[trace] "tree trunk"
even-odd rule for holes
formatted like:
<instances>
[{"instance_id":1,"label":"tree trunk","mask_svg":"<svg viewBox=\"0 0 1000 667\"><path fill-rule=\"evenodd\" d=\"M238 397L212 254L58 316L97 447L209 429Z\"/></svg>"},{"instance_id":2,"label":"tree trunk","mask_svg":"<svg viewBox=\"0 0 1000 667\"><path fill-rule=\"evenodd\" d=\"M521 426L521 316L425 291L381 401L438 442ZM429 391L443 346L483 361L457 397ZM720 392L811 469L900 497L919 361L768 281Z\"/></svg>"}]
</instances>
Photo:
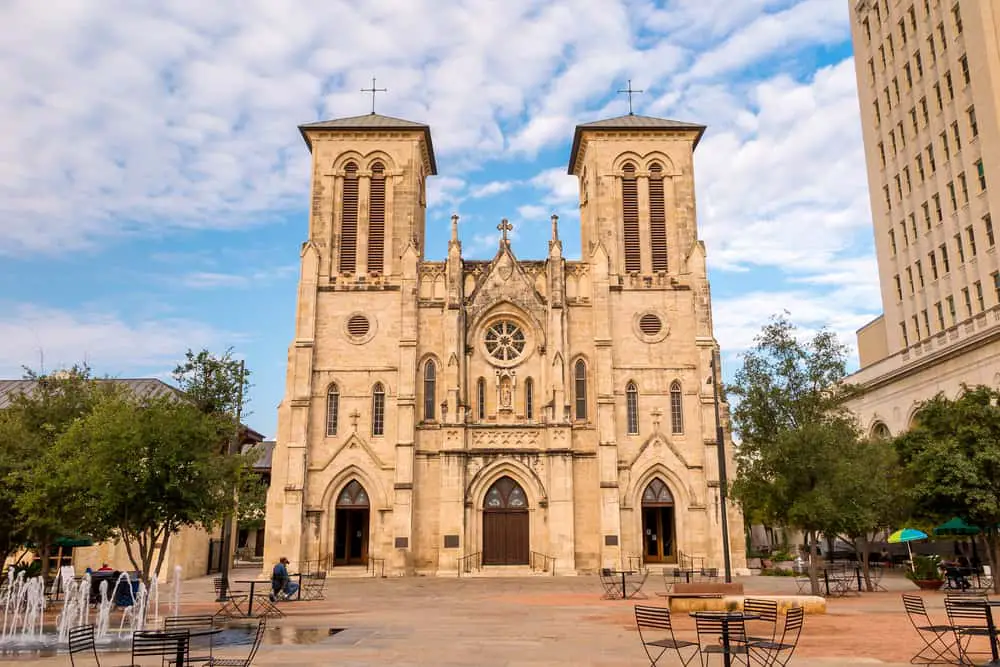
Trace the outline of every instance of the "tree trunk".
<instances>
[{"instance_id":1,"label":"tree trunk","mask_svg":"<svg viewBox=\"0 0 1000 667\"><path fill-rule=\"evenodd\" d=\"M163 536L161 546L157 558L157 560L153 574L159 579L159 576L164 559L167 552L168 543L171 532L169 524L166 524L163 529Z\"/></svg>"},{"instance_id":2,"label":"tree trunk","mask_svg":"<svg viewBox=\"0 0 1000 667\"><path fill-rule=\"evenodd\" d=\"M47 583L49 579L50 563L49 564L50 543L49 536L46 534L39 539L38 550L41 563L41 569L40 573L42 577L43 584Z\"/></svg>"},{"instance_id":3,"label":"tree trunk","mask_svg":"<svg viewBox=\"0 0 1000 667\"><path fill-rule=\"evenodd\" d=\"M865 583L866 591L873 592L874 588L871 580L870 571L870 543L867 535L864 535L859 538L861 543L861 557L862 571Z\"/></svg>"},{"instance_id":4,"label":"tree trunk","mask_svg":"<svg viewBox=\"0 0 1000 667\"><path fill-rule=\"evenodd\" d=\"M996 526L991 526L985 531L985 535L987 546L987 551L990 562L994 593L1000 593L1000 572L997 571L997 563L1000 562L1000 556L997 531Z\"/></svg>"},{"instance_id":5,"label":"tree trunk","mask_svg":"<svg viewBox=\"0 0 1000 667\"><path fill-rule=\"evenodd\" d=\"M809 561L808 565L811 590L812 595L819 596L821 593L818 578L818 574L817 561L819 557L818 542L816 531L807 531L807 542L809 546Z\"/></svg>"}]
</instances>

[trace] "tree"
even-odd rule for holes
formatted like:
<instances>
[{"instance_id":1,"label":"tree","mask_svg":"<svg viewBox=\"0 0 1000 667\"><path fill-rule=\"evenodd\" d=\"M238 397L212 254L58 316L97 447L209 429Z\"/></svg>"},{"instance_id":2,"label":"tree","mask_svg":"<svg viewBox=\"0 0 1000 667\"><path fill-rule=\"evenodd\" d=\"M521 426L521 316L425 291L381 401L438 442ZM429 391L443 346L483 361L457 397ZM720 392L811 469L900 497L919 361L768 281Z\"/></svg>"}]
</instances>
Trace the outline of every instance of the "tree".
<instances>
[{"instance_id":1,"label":"tree","mask_svg":"<svg viewBox=\"0 0 1000 667\"><path fill-rule=\"evenodd\" d=\"M799 528L805 532L809 546L809 571L813 594L819 594L817 570L818 540L820 533L836 534L842 520L839 505L842 499L836 483L843 477L840 467L845 452L852 450L859 436L854 420L842 403L854 390L843 382L846 375L846 349L831 331L821 330L805 344L797 339L795 326L784 316L773 317L757 336L728 392L736 398L732 419L741 443L735 452L738 473L731 490L747 515L764 517L771 522Z\"/></svg>"},{"instance_id":2,"label":"tree","mask_svg":"<svg viewBox=\"0 0 1000 667\"><path fill-rule=\"evenodd\" d=\"M260 454L260 446L250 448L244 453L241 464L237 495L238 503L237 522L239 529L252 529L261 527L264 523L266 511L266 497L268 489L268 485L262 475L255 470L253 466Z\"/></svg>"},{"instance_id":3,"label":"tree","mask_svg":"<svg viewBox=\"0 0 1000 667\"><path fill-rule=\"evenodd\" d=\"M232 506L232 490L238 479L241 458L222 455L218 445L225 438L231 422L203 412L198 406L177 396L140 397L119 393L100 401L89 414L75 422L58 440L49 457L49 465L57 470L69 504L80 514L89 516L95 525L109 528L112 536L123 539L130 561L148 584L151 576L159 573L171 536L185 526L213 527Z\"/></svg>"},{"instance_id":4,"label":"tree","mask_svg":"<svg viewBox=\"0 0 1000 667\"><path fill-rule=\"evenodd\" d=\"M185 360L174 369L172 376L178 386L203 413L219 415L236 415L238 406L242 414L247 415L241 404L251 387L249 380L250 372L244 369L243 364L232 357L232 348L228 348L221 356L217 356L204 349L196 353L189 349L186 353Z\"/></svg>"},{"instance_id":5,"label":"tree","mask_svg":"<svg viewBox=\"0 0 1000 667\"><path fill-rule=\"evenodd\" d=\"M970 389L963 385L963 395L954 401L940 394L920 405L916 426L896 439L894 443L908 474L916 515L926 517L959 516L982 530L987 546L988 558L995 573L1000 571L1000 536L997 531L1000 520L1000 393L984 385ZM994 577L994 591L1000 594L1000 577Z\"/></svg>"}]
</instances>

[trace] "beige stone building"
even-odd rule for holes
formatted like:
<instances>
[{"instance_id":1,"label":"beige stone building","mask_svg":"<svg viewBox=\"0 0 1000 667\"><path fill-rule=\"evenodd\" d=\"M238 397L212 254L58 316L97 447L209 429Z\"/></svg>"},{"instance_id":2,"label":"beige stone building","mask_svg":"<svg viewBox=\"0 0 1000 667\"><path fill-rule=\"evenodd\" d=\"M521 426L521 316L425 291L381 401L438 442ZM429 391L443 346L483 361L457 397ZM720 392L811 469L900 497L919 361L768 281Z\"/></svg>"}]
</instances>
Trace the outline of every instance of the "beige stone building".
<instances>
[{"instance_id":1,"label":"beige stone building","mask_svg":"<svg viewBox=\"0 0 1000 667\"><path fill-rule=\"evenodd\" d=\"M919 403L941 392L955 398L962 383L1000 386L1000 277L992 212L1000 211L1000 189L990 186L990 176L1000 172L1000 3L990 0L851 0L853 40L884 314L857 332L861 369L849 379L867 390L852 406L869 433L895 435L909 427Z\"/></svg>"},{"instance_id":2,"label":"beige stone building","mask_svg":"<svg viewBox=\"0 0 1000 667\"><path fill-rule=\"evenodd\" d=\"M295 566L366 566L369 558L384 559L386 573L455 575L464 557L490 568L525 569L540 553L555 559L556 574L590 572L641 557L648 563L673 563L683 554L703 557L706 567L723 567L711 361L716 353L704 247L696 232L693 157L703 126L632 115L577 126L568 171L579 178L582 261L566 261L554 215L544 260L519 260L508 239L509 223L501 221L499 246L492 261L464 260L454 217L445 261L425 261L426 179L437 172L430 130L426 125L373 114L303 125L300 129L313 157L309 234L302 246L295 338L289 349L286 396L281 404L267 515L266 563L287 555ZM741 515L730 508L733 566L745 569Z\"/></svg>"}]
</instances>

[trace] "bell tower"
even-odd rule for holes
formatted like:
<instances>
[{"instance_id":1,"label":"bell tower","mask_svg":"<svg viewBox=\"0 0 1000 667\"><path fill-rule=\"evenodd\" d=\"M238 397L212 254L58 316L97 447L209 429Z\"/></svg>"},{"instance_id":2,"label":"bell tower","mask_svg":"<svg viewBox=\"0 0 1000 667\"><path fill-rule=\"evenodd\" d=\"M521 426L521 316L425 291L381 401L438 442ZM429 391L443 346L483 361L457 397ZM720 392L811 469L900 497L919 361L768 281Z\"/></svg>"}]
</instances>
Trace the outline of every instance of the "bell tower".
<instances>
[{"instance_id":1,"label":"bell tower","mask_svg":"<svg viewBox=\"0 0 1000 667\"><path fill-rule=\"evenodd\" d=\"M427 176L436 174L436 167L429 126L373 113L368 115L303 124L299 128L312 154L312 189L309 239L320 249L320 279L328 278L335 282L377 282L401 273L400 256L407 245L413 245L423 259Z\"/></svg>"},{"instance_id":2,"label":"bell tower","mask_svg":"<svg viewBox=\"0 0 1000 667\"><path fill-rule=\"evenodd\" d=\"M580 189L582 257L590 258L599 243L604 245L612 275L648 278L681 273L684 259L697 239L694 200L693 152L706 128L701 125L631 114L625 116L577 125L567 173L578 176Z\"/></svg>"}]
</instances>

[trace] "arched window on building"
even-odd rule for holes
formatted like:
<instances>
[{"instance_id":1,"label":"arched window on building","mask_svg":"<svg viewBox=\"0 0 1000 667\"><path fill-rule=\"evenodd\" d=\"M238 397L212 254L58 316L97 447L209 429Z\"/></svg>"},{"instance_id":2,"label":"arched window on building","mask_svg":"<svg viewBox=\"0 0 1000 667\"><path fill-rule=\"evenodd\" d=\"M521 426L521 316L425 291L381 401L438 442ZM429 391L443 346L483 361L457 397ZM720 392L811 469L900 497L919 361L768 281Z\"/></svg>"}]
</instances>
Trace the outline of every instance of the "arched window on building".
<instances>
[{"instance_id":1,"label":"arched window on building","mask_svg":"<svg viewBox=\"0 0 1000 667\"><path fill-rule=\"evenodd\" d=\"M662 168L659 163L653 163L649 169L650 240L652 271L657 272L664 272L668 270L667 238L667 230L665 208L665 192Z\"/></svg>"},{"instance_id":2,"label":"arched window on building","mask_svg":"<svg viewBox=\"0 0 1000 667\"><path fill-rule=\"evenodd\" d=\"M480 377L477 382L477 393L476 397L477 403L477 419L480 421L484 421L486 417L486 384L484 378Z\"/></svg>"},{"instance_id":3,"label":"arched window on building","mask_svg":"<svg viewBox=\"0 0 1000 667\"><path fill-rule=\"evenodd\" d=\"M671 433L675 434L684 434L682 391L680 383L675 381L671 385L670 392Z\"/></svg>"},{"instance_id":4,"label":"arched window on building","mask_svg":"<svg viewBox=\"0 0 1000 667\"><path fill-rule=\"evenodd\" d=\"M587 369L585 361L581 359L574 364L574 392L575 414L576 420L581 421L587 420Z\"/></svg>"},{"instance_id":5,"label":"arched window on building","mask_svg":"<svg viewBox=\"0 0 1000 667\"><path fill-rule=\"evenodd\" d=\"M359 194L358 166L353 162L349 162L345 167L345 174L343 182L343 192L341 206L341 218L339 268L340 273L352 273L356 271Z\"/></svg>"},{"instance_id":6,"label":"arched window on building","mask_svg":"<svg viewBox=\"0 0 1000 667\"><path fill-rule=\"evenodd\" d=\"M385 391L382 383L376 383L373 389L372 410L372 436L383 436L385 424Z\"/></svg>"},{"instance_id":7,"label":"arched window on building","mask_svg":"<svg viewBox=\"0 0 1000 667\"><path fill-rule=\"evenodd\" d=\"M386 182L383 163L375 162L371 167L372 174L370 186L370 195L367 256L367 269L369 273L383 273L384 265L385 219L385 200Z\"/></svg>"},{"instance_id":8,"label":"arched window on building","mask_svg":"<svg viewBox=\"0 0 1000 667\"><path fill-rule=\"evenodd\" d=\"M623 166L622 187L623 227L623 240L625 272L641 272L640 238L638 200L638 184L633 163L628 163Z\"/></svg>"},{"instance_id":9,"label":"arched window on building","mask_svg":"<svg viewBox=\"0 0 1000 667\"><path fill-rule=\"evenodd\" d=\"M871 439L880 441L889 440L891 437L891 433L886 424L878 420L872 427L871 432Z\"/></svg>"},{"instance_id":10,"label":"arched window on building","mask_svg":"<svg viewBox=\"0 0 1000 667\"><path fill-rule=\"evenodd\" d=\"M638 402L638 393L637 388L634 382L629 382L626 389L627 430L628 434L635 435L639 433Z\"/></svg>"},{"instance_id":11,"label":"arched window on building","mask_svg":"<svg viewBox=\"0 0 1000 667\"><path fill-rule=\"evenodd\" d=\"M327 409L326 436L335 436L337 433L339 417L339 387L335 384L331 384L328 391L327 402Z\"/></svg>"},{"instance_id":12,"label":"arched window on building","mask_svg":"<svg viewBox=\"0 0 1000 667\"><path fill-rule=\"evenodd\" d=\"M423 390L424 394L423 399L423 417L424 421L433 421L435 417L436 393L436 368L433 360L428 359L425 364L424 369Z\"/></svg>"},{"instance_id":13,"label":"arched window on building","mask_svg":"<svg viewBox=\"0 0 1000 667\"><path fill-rule=\"evenodd\" d=\"M534 419L534 404L533 385L533 381L531 378L527 378L525 382L525 402L524 406L525 414L525 418L530 421Z\"/></svg>"}]
</instances>

